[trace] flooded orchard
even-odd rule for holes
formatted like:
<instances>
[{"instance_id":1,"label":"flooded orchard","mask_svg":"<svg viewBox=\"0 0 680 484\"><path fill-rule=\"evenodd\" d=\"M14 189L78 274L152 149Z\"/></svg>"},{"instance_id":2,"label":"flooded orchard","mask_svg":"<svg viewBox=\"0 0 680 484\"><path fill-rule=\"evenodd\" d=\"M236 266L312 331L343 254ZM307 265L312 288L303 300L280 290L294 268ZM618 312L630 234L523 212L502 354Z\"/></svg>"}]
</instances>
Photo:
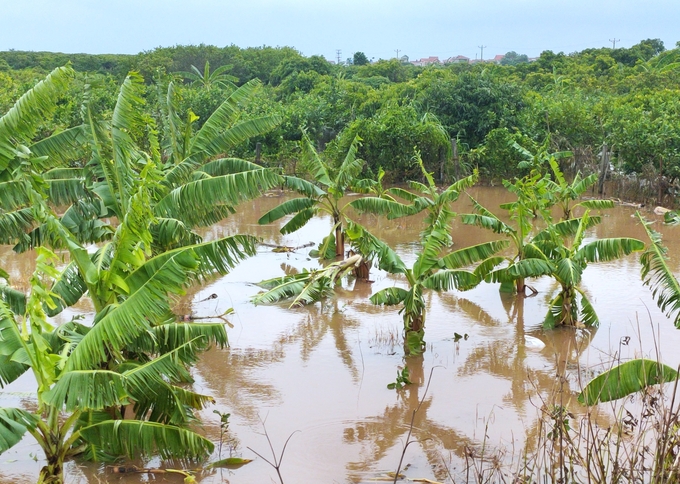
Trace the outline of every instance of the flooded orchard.
<instances>
[{"instance_id":1,"label":"flooded orchard","mask_svg":"<svg viewBox=\"0 0 680 484\"><path fill-rule=\"evenodd\" d=\"M271 246L299 247L318 242L330 231L330 218L316 218L300 231L283 237L278 231L282 224L259 226L256 220L289 196L275 193L240 206L238 213L204 232L206 240L237 233L253 234L264 240L257 256L243 262L228 275L194 289L177 303L176 312L200 320L216 320L228 310L230 348L206 352L193 372L195 391L213 396L216 403L201 413L204 434L217 445L211 460L217 460L221 440L221 457L238 456L254 461L237 469L219 469L196 474L198 483L278 483L275 469L265 461L278 462L285 483L355 483L376 481L396 470L411 430L410 444L404 454L405 476L439 481L465 480L467 456L483 447L502 451L509 464L507 473L524 448L531 450L542 406L555 397L575 415L583 411L575 397L589 378L617 362L644 355L676 367L680 362L680 334L658 308L640 278L639 253L611 263L589 264L581 283L599 315L599 328L542 330L542 321L558 286L547 277L529 282L539 293L526 299L499 293L498 286L484 283L471 291L429 292L424 355L403 359L402 319L396 307L375 306L367 299L381 288L404 285L403 279L372 268L371 283L349 280L330 298L307 307L288 309L288 303L254 306L249 299L260 291L257 282L319 265L308 254L310 246L290 252L274 252ZM361 216L361 223L394 248L408 266L415 260L423 224L421 215L390 221L373 216ZM41 465L41 448L28 438L0 457L0 483L35 482ZM76 462L68 463L66 482L183 482L183 476L175 474L112 474L108 466ZM589 230L589 237L634 237L647 241L631 207L619 206L603 213L603 223ZM0 265L8 271L16 288L27 290L34 255L15 255L8 246L0 249ZM27 374L0 392L2 406L35 406L31 376ZM456 221L451 231L456 249L501 237ZM659 218L649 214L669 249L672 270L678 271L679 240L675 233L679 228L662 226ZM468 191L485 206L494 209L509 199L506 190L476 187ZM91 323L91 308L83 302L60 315L57 324L78 316ZM406 366L412 383L397 391L386 388ZM230 414L228 432L221 436L220 416L212 411ZM472 211L466 196L453 206L460 213ZM135 463L148 468L162 467L158 459ZM176 462L168 467L187 468L186 464Z\"/></svg>"}]
</instances>

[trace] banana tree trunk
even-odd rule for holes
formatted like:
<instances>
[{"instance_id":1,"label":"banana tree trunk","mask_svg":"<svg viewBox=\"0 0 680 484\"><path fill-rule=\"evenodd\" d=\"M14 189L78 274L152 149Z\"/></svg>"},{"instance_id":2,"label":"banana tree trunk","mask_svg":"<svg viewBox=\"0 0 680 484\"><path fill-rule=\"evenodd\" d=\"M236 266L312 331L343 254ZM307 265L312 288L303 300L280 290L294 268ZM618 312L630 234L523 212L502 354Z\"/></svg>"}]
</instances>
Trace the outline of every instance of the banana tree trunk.
<instances>
[{"instance_id":1,"label":"banana tree trunk","mask_svg":"<svg viewBox=\"0 0 680 484\"><path fill-rule=\"evenodd\" d=\"M562 296L563 294L561 314L561 324L569 326L577 326L577 316L575 310L575 289L571 286L563 286Z\"/></svg>"},{"instance_id":2,"label":"banana tree trunk","mask_svg":"<svg viewBox=\"0 0 680 484\"><path fill-rule=\"evenodd\" d=\"M344 234L343 229L340 223L336 228L335 233L336 257L344 258L345 251L344 250Z\"/></svg>"},{"instance_id":3,"label":"banana tree trunk","mask_svg":"<svg viewBox=\"0 0 680 484\"><path fill-rule=\"evenodd\" d=\"M63 469L64 465L63 458L59 456L47 456L47 464L41 469L37 484L64 484L64 480Z\"/></svg>"}]
</instances>

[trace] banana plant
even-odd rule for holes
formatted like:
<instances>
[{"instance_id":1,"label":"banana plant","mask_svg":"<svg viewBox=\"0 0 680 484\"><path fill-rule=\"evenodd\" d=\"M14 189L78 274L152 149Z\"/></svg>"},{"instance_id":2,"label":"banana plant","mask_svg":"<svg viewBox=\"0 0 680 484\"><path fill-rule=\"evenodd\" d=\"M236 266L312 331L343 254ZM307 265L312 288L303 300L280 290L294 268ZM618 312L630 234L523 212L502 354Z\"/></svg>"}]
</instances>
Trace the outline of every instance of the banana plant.
<instances>
[{"instance_id":1,"label":"banana plant","mask_svg":"<svg viewBox=\"0 0 680 484\"><path fill-rule=\"evenodd\" d=\"M653 385L671 382L678 379L678 370L657 361L639 358L618 365L602 373L588 383L579 396L579 401L586 405L593 405L602 402L624 398ZM667 249L662 243L661 235L652 229L650 224L638 211L636 215L642 224L651 243L641 257L641 276L644 283L650 287L659 307L668 317L672 319L676 328L680 328L680 285L667 263Z\"/></svg>"},{"instance_id":2,"label":"banana plant","mask_svg":"<svg viewBox=\"0 0 680 484\"><path fill-rule=\"evenodd\" d=\"M3 339L0 343L0 386L8 384L32 368L38 384L38 411L32 416L19 409L10 409L3 420L17 438L26 431L32 433L44 450L48 463L41 473L41 482L63 482L63 461L76 455L97 459L157 451L162 457L200 457L212 450L212 444L186 428L195 420L194 412L212 401L211 397L199 394L177 385L192 381L189 371L200 353L212 345L226 346L227 338L224 323L180 323L171 310L172 300L190 286L218 273L226 273L242 259L255 254L257 239L238 235L210 242L202 242L154 254L151 227L155 222L150 201L160 173L148 159L129 185L126 197L120 197L126 212L112 238L93 254L89 254L50 209L43 194L39 175L23 176L24 190L30 195L34 220L39 220L52 245L66 248L71 260L60 273L51 266L52 254L44 247L38 247L38 274L33 277L31 294L23 295L3 284L0 288ZM95 313L93 326L89 327L73 322L55 329L50 326L45 316L79 300L85 293L91 298ZM47 276L54 282L48 286L41 283ZM67 415L65 422L56 418L64 411ZM18 421L17 426L7 422L10 418Z\"/></svg>"},{"instance_id":3,"label":"banana plant","mask_svg":"<svg viewBox=\"0 0 680 484\"><path fill-rule=\"evenodd\" d=\"M177 385L187 380L186 362L192 360L208 346L207 331L193 331L166 320L163 324L158 324L161 314L169 312L171 295L180 293L184 284L198 266L198 258L189 254L174 258L161 267L141 266L146 275L138 278L136 287L130 278L131 295L124 303L108 305L98 312L92 329L73 321L55 328L47 321L43 306L54 295L48 282L61 274L52 265L59 259L46 248L37 248L37 268L31 279L31 289L22 314L15 314L4 301L0 301L0 330L3 336L0 342L0 386L6 385L28 371L32 372L37 388L35 409L0 408L0 455L17 444L27 432L32 435L45 454L46 463L40 472L39 483L60 484L64 482L63 469L66 461L77 456L105 461L121 456L136 458L142 455L196 459L205 457L213 448L213 443L188 428L195 419L193 413L213 401L210 396L199 394ZM124 356L139 349L145 344L150 358L143 360L130 359ZM221 345L227 343L222 331L212 331Z\"/></svg>"},{"instance_id":4,"label":"banana plant","mask_svg":"<svg viewBox=\"0 0 680 484\"><path fill-rule=\"evenodd\" d=\"M303 131L303 138L301 143L304 159L304 166L313 178L314 183L295 177L285 177L285 186L305 196L286 201L263 215L258 221L259 224L269 224L288 215L295 215L279 230L283 234L292 233L306 225L313 216L322 213L330 215L332 222L331 232L323 240L318 249L318 254L321 259L331 259L345 256L344 230L349 220L347 207L357 207L357 200L344 204L342 199L349 190L364 192L374 185L371 180L358 179L365 162L356 156L360 141L360 137L355 137L339 167L335 168L317 153L307 133ZM402 204L392 201L392 206L396 209L407 210Z\"/></svg>"},{"instance_id":5,"label":"banana plant","mask_svg":"<svg viewBox=\"0 0 680 484\"><path fill-rule=\"evenodd\" d=\"M425 290L446 291L454 289L467 290L477 286L494 264L492 255L508 246L507 241L502 240L485 243L449 252L450 237L448 227L452 215L447 211L442 211L432 227L428 231L428 235L421 241L422 249L413 265L410 269L391 248L357 224L350 224L347 231L348 235L360 252L373 258L381 269L393 274L400 274L405 278L407 287L387 287L371 296L371 302L377 305L396 306L400 305L404 328L405 353L410 356L422 353L425 348L424 336L427 310L424 296ZM481 260L486 261L472 271L467 268Z\"/></svg>"},{"instance_id":6,"label":"banana plant","mask_svg":"<svg viewBox=\"0 0 680 484\"><path fill-rule=\"evenodd\" d=\"M560 325L573 326L595 326L600 322L594 309L583 291L579 288L583 273L589 263L604 262L615 260L635 252L644 250L645 246L642 241L632 238L613 238L597 239L589 242L585 241L586 229L594 224L587 210L583 217L549 225L546 229L538 233L525 248L526 258L510 268L506 273L520 277L546 275L552 277L560 286L560 291L550 302L548 312L544 320L544 326L550 328ZM487 278L493 280L499 275L491 272ZM573 235L570 225L577 227Z\"/></svg>"},{"instance_id":7,"label":"banana plant","mask_svg":"<svg viewBox=\"0 0 680 484\"><path fill-rule=\"evenodd\" d=\"M394 187L380 191L380 196L366 197L355 200L350 204L356 211L384 215L389 219L393 219L416 214L426 210L427 214L425 222L426 228L421 235L425 239L440 215L444 213L446 217L454 217L450 204L456 201L464 190L474 185L478 179L478 173L475 169L473 174L454 183L440 191L436 185L433 176L425 168L420 153L416 152L414 159L420 169L426 183L409 180L408 185L411 191L398 187ZM407 200L408 204L403 205L397 201L399 199ZM449 235L448 246L452 245L453 241ZM383 185L377 184L380 189Z\"/></svg>"},{"instance_id":8,"label":"banana plant","mask_svg":"<svg viewBox=\"0 0 680 484\"><path fill-rule=\"evenodd\" d=\"M41 174L41 181L46 195L53 206L59 206L64 210L63 221L81 242L97 242L109 236L112 232L104 222L77 223L86 217L77 216L79 212L95 211L99 215L103 215L101 207L89 202L85 182L84 169L72 168L69 163L82 156L81 146L86 142L84 126L56 130L49 137L35 141L37 130L55 111L58 101L63 97L75 74L71 67L61 67L54 70L19 98L10 110L0 118L0 244L16 244L15 250L24 250L33 245L39 245L38 232L33 232L37 225L33 217L30 201L23 184L16 179L20 174L31 170Z\"/></svg>"},{"instance_id":9,"label":"banana plant","mask_svg":"<svg viewBox=\"0 0 680 484\"><path fill-rule=\"evenodd\" d=\"M343 278L361 264L363 258L359 255L354 255L344 260L331 263L321 269L313 270L304 270L298 273L270 279L257 284L268 290L257 295L251 300L256 304L269 304L290 298L294 298L289 308L310 304L330 295Z\"/></svg>"},{"instance_id":10,"label":"banana plant","mask_svg":"<svg viewBox=\"0 0 680 484\"><path fill-rule=\"evenodd\" d=\"M537 277L545 273L544 264L533 265L523 262L527 257L526 246L530 243L534 220L538 215L545 221L551 221L549 210L552 202L548 194L546 179L535 170L532 174L514 182L504 181L504 187L518 198L513 202L502 204L500 208L507 211L511 222L515 225L503 222L499 217L483 206L473 197L468 195L473 205L475 213L461 215L461 219L464 224L477 226L505 236L512 244L514 253L507 259L507 266L495 272L492 282L501 282L500 291L505 292L514 292L521 297L525 296L528 290L535 294L535 290L526 284L526 278ZM522 270L512 269L517 264L523 265ZM563 228L575 230L574 223Z\"/></svg>"},{"instance_id":11,"label":"banana plant","mask_svg":"<svg viewBox=\"0 0 680 484\"><path fill-rule=\"evenodd\" d=\"M215 86L216 87L226 88L233 87L238 80L238 78L225 73L227 71L233 67L233 65L223 65L211 72L209 61L206 61L202 72L195 66L191 64L191 71L187 72L185 71L177 72L177 74L192 81L192 84L200 84L203 88L208 90Z\"/></svg>"},{"instance_id":12,"label":"banana plant","mask_svg":"<svg viewBox=\"0 0 680 484\"><path fill-rule=\"evenodd\" d=\"M613 208L615 203L611 200L580 200L584 193L597 182L599 176L595 173L582 179L580 171L576 173L575 177L571 183L567 182L555 158L550 158L549 163L555 180L549 180L547 183L551 194L555 199L556 204L562 209L562 220L569 220L572 216L573 210L577 207L581 207L598 210Z\"/></svg>"},{"instance_id":13,"label":"banana plant","mask_svg":"<svg viewBox=\"0 0 680 484\"><path fill-rule=\"evenodd\" d=\"M668 317L672 319L675 327L680 329L680 284L667 263L667 248L663 245L661 235L651 228L651 223L644 219L638 211L636 215L641 222L651 243L641 257L641 276L644 284L650 287L653 296L656 300L658 306Z\"/></svg>"}]
</instances>

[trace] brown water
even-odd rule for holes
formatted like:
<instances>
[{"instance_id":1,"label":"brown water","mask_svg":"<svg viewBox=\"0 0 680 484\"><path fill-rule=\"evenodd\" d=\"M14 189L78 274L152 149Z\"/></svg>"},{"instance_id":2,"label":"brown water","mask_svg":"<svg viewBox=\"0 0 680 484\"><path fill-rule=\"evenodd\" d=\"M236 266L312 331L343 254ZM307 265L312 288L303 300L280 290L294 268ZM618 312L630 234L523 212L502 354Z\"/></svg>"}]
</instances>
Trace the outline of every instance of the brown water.
<instances>
[{"instance_id":1,"label":"brown water","mask_svg":"<svg viewBox=\"0 0 680 484\"><path fill-rule=\"evenodd\" d=\"M404 284L399 278L372 270L373 284L349 282L334 298L309 307L288 310L286 304L254 307L248 300L259 291L256 282L304 267L315 267L318 263L306 255L309 248L285 255L262 246L257 257L244 262L230 274L193 291L179 303L179 311L201 316L218 315L233 306L229 333L231 349L207 352L195 369L195 390L215 396L216 404L202 413L205 435L219 442L219 420L213 409L231 413L230 435L239 440L233 454L255 460L241 469L216 471L197 476L200 483L278 483L275 470L248 448L273 461L264 431L265 427L278 458L285 442L292 434L280 467L286 483L365 483L397 468L414 410L423 402L414 417L412 441L406 452L407 476L449 482L447 470L457 476L463 471L465 446L489 445L518 451L536 434L538 406L556 387L556 374L563 376L562 402L578 413L575 397L587 372L578 373L579 365L596 371L609 365L617 352L622 359L643 355L655 357L655 339L660 346L664 363L680 364L680 334L660 312L639 277L639 254L617 262L589 265L583 283L602 322L598 330L542 330L541 323L556 285L546 278L531 282L540 294L519 304L513 296L500 296L497 286L483 285L469 292L427 293L429 311L426 330L427 353L404 361L400 338L402 323L396 309L373 306L367 298L382 287ZM277 226L257 226L257 218L284 199L273 195L241 206L238 214L205 232L208 239L241 232L261 236L266 243L295 246L318 241L331 230L329 219L315 219L297 233L282 237ZM395 248L408 265L414 260L422 216L391 222L367 215L360 221ZM39 447L28 439L0 457L0 483L34 482L42 462ZM604 222L589 233L594 237L632 236L645 239L630 207L618 207L605 213ZM113 476L102 466L73 462L68 465L67 482L149 482L147 475ZM26 289L34 255L15 255L7 248L1 248L0 265L10 272L17 287ZM0 406L32 405L32 381L29 374L0 392ZM492 239L488 232L456 223L452 232L455 244L460 248ZM671 267L677 271L680 252L678 228L658 224L654 227L662 232L672 257ZM508 198L506 192L491 188L473 188L472 194L492 210ZM385 388L407 364L413 384L398 392ZM59 318L61 322L76 314L89 315L86 301ZM182 483L180 476L160 475L154 481ZM469 203L463 199L454 206L460 212L470 211ZM454 333L468 337L454 342ZM225 443L222 458L230 453ZM153 459L147 466L160 466Z\"/></svg>"}]
</instances>

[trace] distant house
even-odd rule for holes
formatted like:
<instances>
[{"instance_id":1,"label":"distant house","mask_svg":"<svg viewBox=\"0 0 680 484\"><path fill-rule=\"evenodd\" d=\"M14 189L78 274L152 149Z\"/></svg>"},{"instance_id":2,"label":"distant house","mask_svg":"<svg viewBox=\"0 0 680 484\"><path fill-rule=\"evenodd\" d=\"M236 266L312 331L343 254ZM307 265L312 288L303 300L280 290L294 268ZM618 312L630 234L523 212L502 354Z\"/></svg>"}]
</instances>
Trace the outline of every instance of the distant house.
<instances>
[{"instance_id":1,"label":"distant house","mask_svg":"<svg viewBox=\"0 0 680 484\"><path fill-rule=\"evenodd\" d=\"M437 64L442 64L437 56L431 56L426 58L422 58L419 60L410 62L415 66L420 66L420 67Z\"/></svg>"},{"instance_id":2,"label":"distant house","mask_svg":"<svg viewBox=\"0 0 680 484\"><path fill-rule=\"evenodd\" d=\"M467 57L462 55L457 55L459 56L451 57L445 60L445 64L458 63L470 63L470 58Z\"/></svg>"},{"instance_id":3,"label":"distant house","mask_svg":"<svg viewBox=\"0 0 680 484\"><path fill-rule=\"evenodd\" d=\"M492 59L492 63L493 62L497 64L501 64L500 63L503 59L506 56L504 55L497 55Z\"/></svg>"}]
</instances>

